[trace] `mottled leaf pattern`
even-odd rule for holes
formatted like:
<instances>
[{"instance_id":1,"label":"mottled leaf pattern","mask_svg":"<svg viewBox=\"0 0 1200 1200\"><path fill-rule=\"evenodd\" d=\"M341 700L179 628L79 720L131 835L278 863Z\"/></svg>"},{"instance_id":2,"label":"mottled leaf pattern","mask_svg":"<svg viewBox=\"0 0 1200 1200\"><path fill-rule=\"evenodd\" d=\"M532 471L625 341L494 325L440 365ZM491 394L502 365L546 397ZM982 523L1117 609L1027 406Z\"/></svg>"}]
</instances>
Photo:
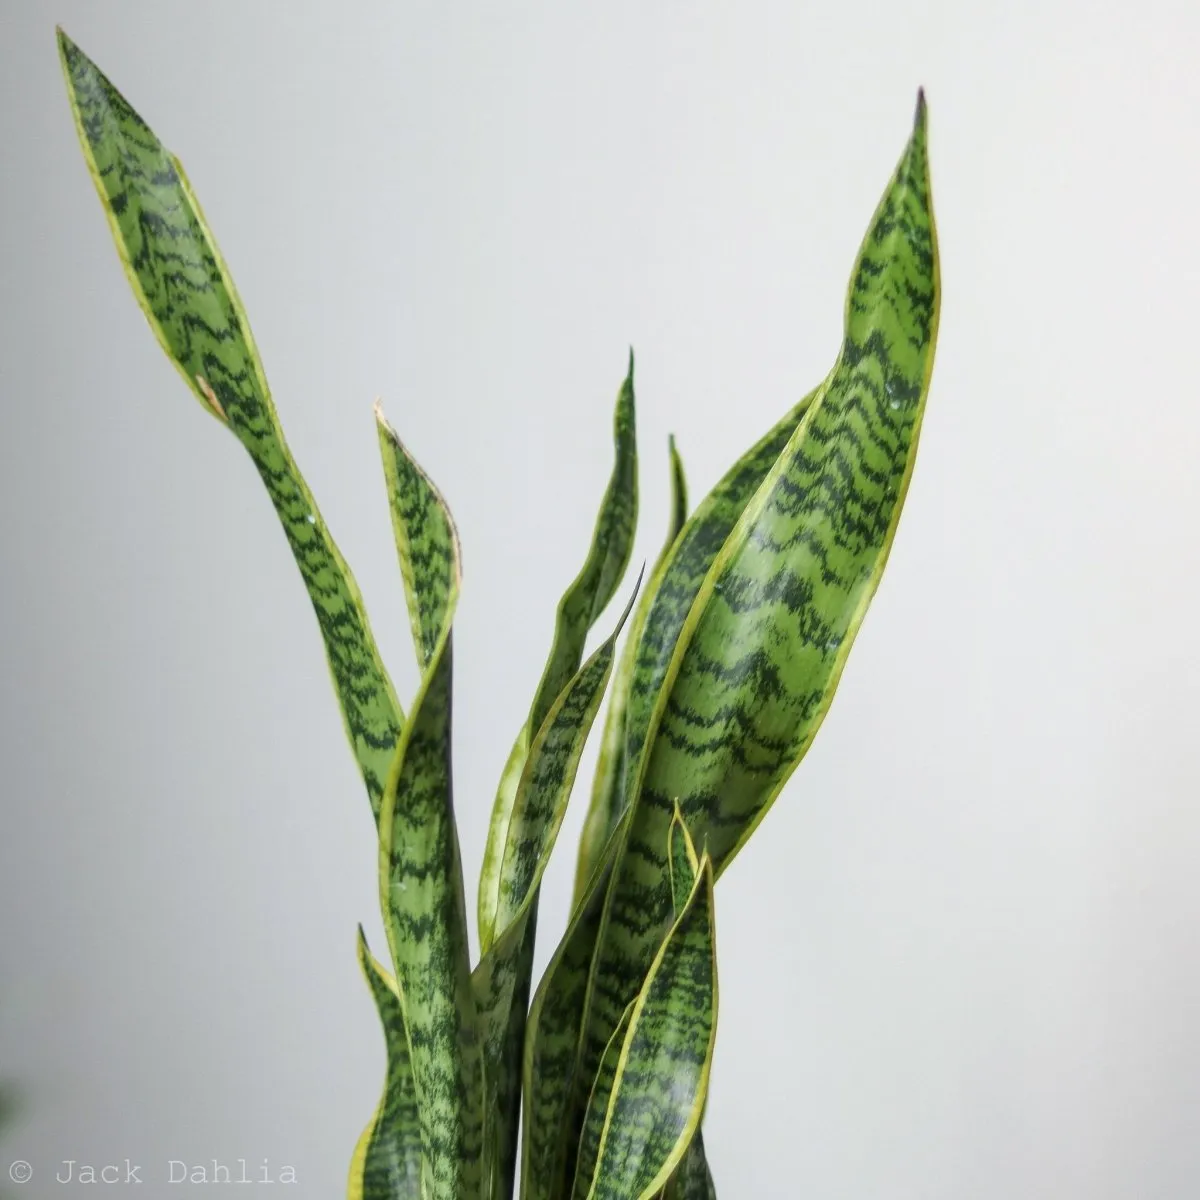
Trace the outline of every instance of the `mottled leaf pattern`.
<instances>
[{"instance_id":1,"label":"mottled leaf pattern","mask_svg":"<svg viewBox=\"0 0 1200 1200\"><path fill-rule=\"evenodd\" d=\"M580 1033L589 984L589 973L613 866L628 826L621 822L611 836L580 903L576 905L571 922L541 980L530 1009L523 1070L522 1200L560 1200L573 1177L574 1163L564 1144L568 1109L580 1048Z\"/></svg>"},{"instance_id":2,"label":"mottled leaf pattern","mask_svg":"<svg viewBox=\"0 0 1200 1200\"><path fill-rule=\"evenodd\" d=\"M394 502L401 511L425 513L439 507L441 517L423 522L431 563L449 555L451 587L441 608L442 622L385 790L379 823L381 903L399 990L404 1000L420 1116L425 1189L429 1200L463 1200L480 1195L484 1136L483 1069L471 986L464 892L452 795L451 746L452 625L459 585L458 541L451 518L425 474L414 468L397 471L395 477L420 495Z\"/></svg>"},{"instance_id":3,"label":"mottled leaf pattern","mask_svg":"<svg viewBox=\"0 0 1200 1200\"><path fill-rule=\"evenodd\" d=\"M419 665L424 669L432 659L451 599L458 586L457 574L462 555L446 504L431 481L408 452L377 403L375 411L391 515Z\"/></svg>"},{"instance_id":4,"label":"mottled leaf pattern","mask_svg":"<svg viewBox=\"0 0 1200 1200\"><path fill-rule=\"evenodd\" d=\"M585 1200L591 1187L619 1059L634 1007L632 1002L623 1015L606 1048L589 1096L584 1123L579 1142L572 1200Z\"/></svg>"},{"instance_id":5,"label":"mottled leaf pattern","mask_svg":"<svg viewBox=\"0 0 1200 1200\"><path fill-rule=\"evenodd\" d=\"M831 702L848 653L886 562L912 467L933 359L938 309L938 269L926 155L925 109L921 101L911 139L873 219L851 277L841 354L835 367L714 561L687 618L656 706L633 822L610 892L603 944L599 949L583 1059L584 1077L593 1070L621 1013L639 985L672 911L664 841L676 800L691 831L704 838L718 874L748 837L811 742Z\"/></svg>"},{"instance_id":6,"label":"mottled leaf pattern","mask_svg":"<svg viewBox=\"0 0 1200 1200\"><path fill-rule=\"evenodd\" d=\"M528 1007L539 888L613 663L620 626L581 667L588 631L613 597L630 558L637 507L633 357L614 412L615 461L583 568L560 600L549 658L505 768L495 802L478 896L482 961L472 975L451 775L452 627L462 577L458 535L443 499L376 408L389 503L422 682L408 723L379 656L358 589L287 446L239 296L180 164L97 68L60 30L59 50L79 139L132 290L162 347L204 409L232 431L250 455L278 515L317 616L337 697L378 826L380 896L395 978L374 959L359 928L359 959L383 1026L388 1061L383 1095L353 1154L349 1200L513 1200L518 1112L523 1112L521 1200L716 1200L700 1133L717 1019L713 883L748 838L816 736L886 562L913 466L937 339L939 281L921 96L912 136L863 242L847 294L844 340L832 374L734 465L689 519L682 461L670 440L672 497L668 536L634 616L619 662L579 857L574 908L567 931Z\"/></svg>"},{"instance_id":7,"label":"mottled leaf pattern","mask_svg":"<svg viewBox=\"0 0 1200 1200\"><path fill-rule=\"evenodd\" d=\"M698 1128L680 1162L661 1194L664 1200L716 1200L716 1188L707 1162L702 1131Z\"/></svg>"},{"instance_id":8,"label":"mottled leaf pattern","mask_svg":"<svg viewBox=\"0 0 1200 1200\"><path fill-rule=\"evenodd\" d=\"M316 612L345 725L377 818L385 779L403 726L403 712L379 656L356 583L330 534L285 441L247 321L230 276L180 164L88 57L60 31L59 49L81 145L132 288L162 347L201 403L236 435L251 457L277 513Z\"/></svg>"},{"instance_id":9,"label":"mottled leaf pattern","mask_svg":"<svg viewBox=\"0 0 1200 1200\"><path fill-rule=\"evenodd\" d=\"M504 771L494 805L479 886L478 913L481 947L485 953L497 933L496 912L500 902L501 857L508 840L508 829L517 787L532 738L542 724L550 708L580 666L588 632L613 597L630 559L637 513L637 467L632 353L626 378L618 394L614 418L614 466L599 510L586 562L559 602L551 650L528 717L517 737Z\"/></svg>"},{"instance_id":10,"label":"mottled leaf pattern","mask_svg":"<svg viewBox=\"0 0 1200 1200\"><path fill-rule=\"evenodd\" d=\"M667 862L669 866L674 918L678 919L692 890L699 867L696 851L677 804L668 834ZM701 1128L697 1128L695 1134L689 1143L678 1166L661 1194L664 1200L715 1200L715 1189L707 1163Z\"/></svg>"},{"instance_id":11,"label":"mottled leaf pattern","mask_svg":"<svg viewBox=\"0 0 1200 1200\"><path fill-rule=\"evenodd\" d=\"M384 1031L387 1059L387 1071L384 1092L379 1106L359 1141L351 1163L347 1200L420 1200L421 1158L420 1125L403 1006L394 982L371 954L360 926L358 941L359 962L374 998Z\"/></svg>"},{"instance_id":12,"label":"mottled leaf pattern","mask_svg":"<svg viewBox=\"0 0 1200 1200\"><path fill-rule=\"evenodd\" d=\"M671 519L666 540L653 569L647 586L635 608L628 636L618 664L610 697L589 808L579 846L574 899L579 900L607 840L620 815L619 799L622 789L626 712L637 652L648 611L657 593L671 551L687 519L687 485L682 461L672 436L668 442L671 473Z\"/></svg>"},{"instance_id":13,"label":"mottled leaf pattern","mask_svg":"<svg viewBox=\"0 0 1200 1200\"><path fill-rule=\"evenodd\" d=\"M593 1183L588 1195L593 1200L628 1200L652 1197L672 1175L701 1121L716 1030L717 990L712 862L706 855L701 861L693 892L655 957L630 1018L612 1088Z\"/></svg>"},{"instance_id":14,"label":"mottled leaf pattern","mask_svg":"<svg viewBox=\"0 0 1200 1200\"><path fill-rule=\"evenodd\" d=\"M501 862L499 900L495 921L498 934L473 975L490 1097L499 1119L506 1122L496 1144L504 1169L516 1163L516 1115L519 1111L523 1036L532 965L532 923L536 918L539 886L567 807L581 755L611 673L616 640L633 604L632 597L614 630L576 674L552 706L533 742L516 792ZM511 1179L501 1171L497 1180Z\"/></svg>"}]
</instances>

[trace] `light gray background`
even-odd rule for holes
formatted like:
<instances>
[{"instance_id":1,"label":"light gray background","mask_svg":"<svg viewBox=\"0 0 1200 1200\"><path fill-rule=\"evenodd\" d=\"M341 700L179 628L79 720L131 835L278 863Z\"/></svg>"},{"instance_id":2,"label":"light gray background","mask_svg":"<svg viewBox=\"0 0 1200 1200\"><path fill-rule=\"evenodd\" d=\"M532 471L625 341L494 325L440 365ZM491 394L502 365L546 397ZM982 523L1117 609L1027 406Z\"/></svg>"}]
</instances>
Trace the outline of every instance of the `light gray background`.
<instances>
[{"instance_id":1,"label":"light gray background","mask_svg":"<svg viewBox=\"0 0 1200 1200\"><path fill-rule=\"evenodd\" d=\"M0 1154L33 1162L45 1196L57 1160L141 1160L157 1182L169 1158L294 1164L303 1197L334 1196L381 1082L382 1042L352 955L356 920L377 931L371 823L328 686L313 617L273 515L239 446L190 399L133 304L75 143L52 38L60 20L184 160L243 293L292 444L361 583L403 696L416 686L369 410L375 394L451 500L465 539L466 585L456 643L458 801L468 874L477 868L493 785L541 667L557 595L578 567L609 466L611 404L634 343L644 472L639 560L656 552L665 519L665 435L677 432L695 495L827 370L838 345L842 295L859 239L906 136L917 84L926 85L945 288L940 346L918 465L889 569L821 735L765 826L719 888L722 1009L707 1136L722 1198L1182 1200L1200 1188L1200 950L1197 552L1200 19L1194 4L631 4L5 3L0 8L3 318L0 324L3 762L0 1072L23 1088L25 1112ZM566 903L581 794L545 890L543 931L555 935Z\"/></svg>"}]
</instances>

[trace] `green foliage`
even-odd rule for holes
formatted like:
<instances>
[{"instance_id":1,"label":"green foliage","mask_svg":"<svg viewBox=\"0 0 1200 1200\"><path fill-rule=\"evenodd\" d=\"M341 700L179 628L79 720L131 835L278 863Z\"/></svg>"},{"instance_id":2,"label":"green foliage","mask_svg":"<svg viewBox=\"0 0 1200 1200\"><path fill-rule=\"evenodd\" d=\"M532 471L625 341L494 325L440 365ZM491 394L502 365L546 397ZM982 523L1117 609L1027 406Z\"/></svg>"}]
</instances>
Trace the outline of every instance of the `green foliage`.
<instances>
[{"instance_id":1,"label":"green foliage","mask_svg":"<svg viewBox=\"0 0 1200 1200\"><path fill-rule=\"evenodd\" d=\"M710 1200L716 1195L700 1132L718 1018L713 886L762 818L817 734L890 551L916 453L933 360L939 305L938 259L928 178L925 101L920 97L911 137L874 216L850 277L842 348L830 374L737 461L690 515L682 461L670 443L672 503L663 550L610 633L585 660L587 636L619 590L632 552L638 502L633 359L616 398L613 467L583 566L560 600L546 665L498 785L478 892L480 958L472 965L452 787L453 620L461 581L459 539L445 501L378 411L384 474L421 679L407 719L380 659L357 588L286 445L244 311L181 166L93 63L60 31L59 48L81 145L134 293L161 344L196 397L246 448L274 505L314 607L343 717L377 823L380 897L391 969L374 960L359 929L358 957L385 1034L384 1092L352 1156L350 1200L504 1200L518 1193L525 1200ZM610 696L567 929L530 1000L539 888L576 780L581 753L607 690Z\"/></svg>"}]
</instances>

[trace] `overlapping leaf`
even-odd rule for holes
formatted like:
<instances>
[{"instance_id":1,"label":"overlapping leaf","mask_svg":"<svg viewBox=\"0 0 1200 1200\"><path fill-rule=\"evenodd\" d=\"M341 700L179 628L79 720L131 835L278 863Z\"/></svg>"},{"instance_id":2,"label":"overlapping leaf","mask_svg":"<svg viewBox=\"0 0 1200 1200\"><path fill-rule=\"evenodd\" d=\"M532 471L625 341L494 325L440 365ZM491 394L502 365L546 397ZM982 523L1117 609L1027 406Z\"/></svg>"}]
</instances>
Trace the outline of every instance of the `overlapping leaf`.
<instances>
[{"instance_id":1,"label":"overlapping leaf","mask_svg":"<svg viewBox=\"0 0 1200 1200\"><path fill-rule=\"evenodd\" d=\"M601 760L580 849L577 889L587 880L595 853L605 842L627 804L641 762L656 699L661 691L673 652L689 611L714 560L748 503L787 444L816 395L815 389L795 406L727 471L665 548L635 616L617 674Z\"/></svg>"},{"instance_id":2,"label":"overlapping leaf","mask_svg":"<svg viewBox=\"0 0 1200 1200\"><path fill-rule=\"evenodd\" d=\"M419 653L432 641L414 708L403 735L385 789L379 822L381 906L407 1025L420 1122L424 1200L468 1200L481 1194L484 1140L483 1067L471 987L464 893L452 794L451 743L452 627L460 580L458 541L450 515L426 476L381 421L381 444L394 490L392 509L402 561L407 558L417 615L413 621ZM440 564L450 563L446 590L424 586L425 578L441 579Z\"/></svg>"},{"instance_id":3,"label":"overlapping leaf","mask_svg":"<svg viewBox=\"0 0 1200 1200\"><path fill-rule=\"evenodd\" d=\"M673 1174L661 1193L662 1200L715 1200L715 1188L707 1162L702 1131L698 1126ZM694 886L699 864L695 848L677 805L668 834L667 861L670 873L673 914L678 919Z\"/></svg>"},{"instance_id":4,"label":"overlapping leaf","mask_svg":"<svg viewBox=\"0 0 1200 1200\"><path fill-rule=\"evenodd\" d=\"M574 1143L567 1143L568 1104L577 1073L580 1048L580 1031L586 1002L591 964L613 867L627 831L627 821L622 820L611 835L580 902L575 907L569 926L543 975L530 1008L523 1066L523 1122L521 1165L521 1200L560 1200L567 1192L574 1174Z\"/></svg>"},{"instance_id":5,"label":"overlapping leaf","mask_svg":"<svg viewBox=\"0 0 1200 1200\"><path fill-rule=\"evenodd\" d=\"M586 1119L581 1135L576 1157L575 1177L570 1200L586 1200L594 1178L604 1124L616 1077L619 1060L635 1005L631 1002L623 1015L606 1048L589 1096Z\"/></svg>"},{"instance_id":6,"label":"overlapping leaf","mask_svg":"<svg viewBox=\"0 0 1200 1200\"><path fill-rule=\"evenodd\" d=\"M666 540L635 610L626 641L616 672L609 703L592 791L592 798L579 845L575 897L577 902L619 817L619 798L622 791L621 777L624 767L626 713L637 653L648 612L657 593L672 549L687 519L687 485L682 461L672 436L668 442L671 473L671 517Z\"/></svg>"},{"instance_id":7,"label":"overlapping leaf","mask_svg":"<svg viewBox=\"0 0 1200 1200\"><path fill-rule=\"evenodd\" d=\"M672 910L664 852L666 832L677 800L689 827L703 835L717 871L725 867L752 831L807 748L827 711L853 641L886 563L914 459L933 358L938 308L938 265L927 168L925 108L920 101L911 139L877 210L855 266L847 300L844 341L838 362L717 556L688 615L655 706L630 833L611 886L584 1041L583 1076L593 1071L626 1004L639 986Z\"/></svg>"},{"instance_id":8,"label":"overlapping leaf","mask_svg":"<svg viewBox=\"0 0 1200 1200\"><path fill-rule=\"evenodd\" d=\"M614 420L614 467L602 500L586 562L559 602L551 649L529 715L514 744L494 804L479 886L478 910L481 950L486 952L497 934L496 915L500 903L501 861L508 834L514 800L532 738L541 727L550 708L578 669L582 660L588 632L613 597L630 559L637 513L637 471L633 358L631 353L628 372L617 398Z\"/></svg>"},{"instance_id":9,"label":"overlapping leaf","mask_svg":"<svg viewBox=\"0 0 1200 1200\"><path fill-rule=\"evenodd\" d=\"M616 640L633 604L632 597L614 630L573 677L551 707L531 745L515 795L500 863L495 939L483 956L473 978L492 1104L500 1127L495 1148L501 1159L494 1177L503 1192L509 1190L516 1159L517 1118L520 1107L521 1054L532 963L532 936L540 884L567 807L581 755L612 671Z\"/></svg>"},{"instance_id":10,"label":"overlapping leaf","mask_svg":"<svg viewBox=\"0 0 1200 1200\"><path fill-rule=\"evenodd\" d=\"M693 890L654 959L632 1011L605 1110L595 1172L587 1197L591 1200L649 1200L671 1179L700 1123L706 1093L716 1029L717 991L712 863L706 854L700 862ZM584 1141L599 1112L592 1108L584 1121Z\"/></svg>"},{"instance_id":11,"label":"overlapping leaf","mask_svg":"<svg viewBox=\"0 0 1200 1200\"><path fill-rule=\"evenodd\" d=\"M421 1200L421 1145L418 1107L402 1003L394 981L371 954L360 926L358 944L360 966L370 988L383 1026L387 1056L387 1068L384 1091L378 1108L364 1131L352 1158L347 1200Z\"/></svg>"},{"instance_id":12,"label":"overlapping leaf","mask_svg":"<svg viewBox=\"0 0 1200 1200\"><path fill-rule=\"evenodd\" d=\"M380 658L355 581L330 534L285 441L248 323L230 276L182 168L96 65L60 30L59 50L81 145L133 292L161 345L205 409L226 425L246 448L274 506L314 606L345 725L377 819L388 770L403 726L403 712Z\"/></svg>"}]
</instances>

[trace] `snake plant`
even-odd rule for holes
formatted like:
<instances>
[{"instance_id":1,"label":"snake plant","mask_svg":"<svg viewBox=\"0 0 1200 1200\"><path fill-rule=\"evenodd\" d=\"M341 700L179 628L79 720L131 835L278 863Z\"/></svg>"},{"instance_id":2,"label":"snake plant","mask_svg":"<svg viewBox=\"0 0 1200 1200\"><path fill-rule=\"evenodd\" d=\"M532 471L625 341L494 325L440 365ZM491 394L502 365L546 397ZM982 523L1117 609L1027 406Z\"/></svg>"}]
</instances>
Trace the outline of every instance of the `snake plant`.
<instances>
[{"instance_id":1,"label":"snake plant","mask_svg":"<svg viewBox=\"0 0 1200 1200\"><path fill-rule=\"evenodd\" d=\"M359 929L358 958L383 1028L387 1064L382 1096L351 1158L351 1200L618 1200L715 1196L700 1131L718 1018L713 885L758 825L819 730L891 548L913 465L931 375L939 311L938 260L927 163L925 101L919 96L911 135L872 219L851 274L840 353L827 376L736 462L693 510L679 456L671 444L672 506L663 550L588 657L590 631L618 594L632 551L638 499L633 359L615 400L613 465L584 564L561 598L544 671L499 780L477 894L478 956L473 962L451 787L452 636L461 580L459 537L444 499L377 408L378 438L421 683L406 713L378 652L358 588L287 446L244 310L182 166L94 64L60 30L59 47L78 136L132 289L161 345L205 410L243 443L273 503L314 607L335 689L375 822L386 956L377 960ZM567 929L535 991L531 979L540 884L606 690L609 697Z\"/></svg>"}]
</instances>

